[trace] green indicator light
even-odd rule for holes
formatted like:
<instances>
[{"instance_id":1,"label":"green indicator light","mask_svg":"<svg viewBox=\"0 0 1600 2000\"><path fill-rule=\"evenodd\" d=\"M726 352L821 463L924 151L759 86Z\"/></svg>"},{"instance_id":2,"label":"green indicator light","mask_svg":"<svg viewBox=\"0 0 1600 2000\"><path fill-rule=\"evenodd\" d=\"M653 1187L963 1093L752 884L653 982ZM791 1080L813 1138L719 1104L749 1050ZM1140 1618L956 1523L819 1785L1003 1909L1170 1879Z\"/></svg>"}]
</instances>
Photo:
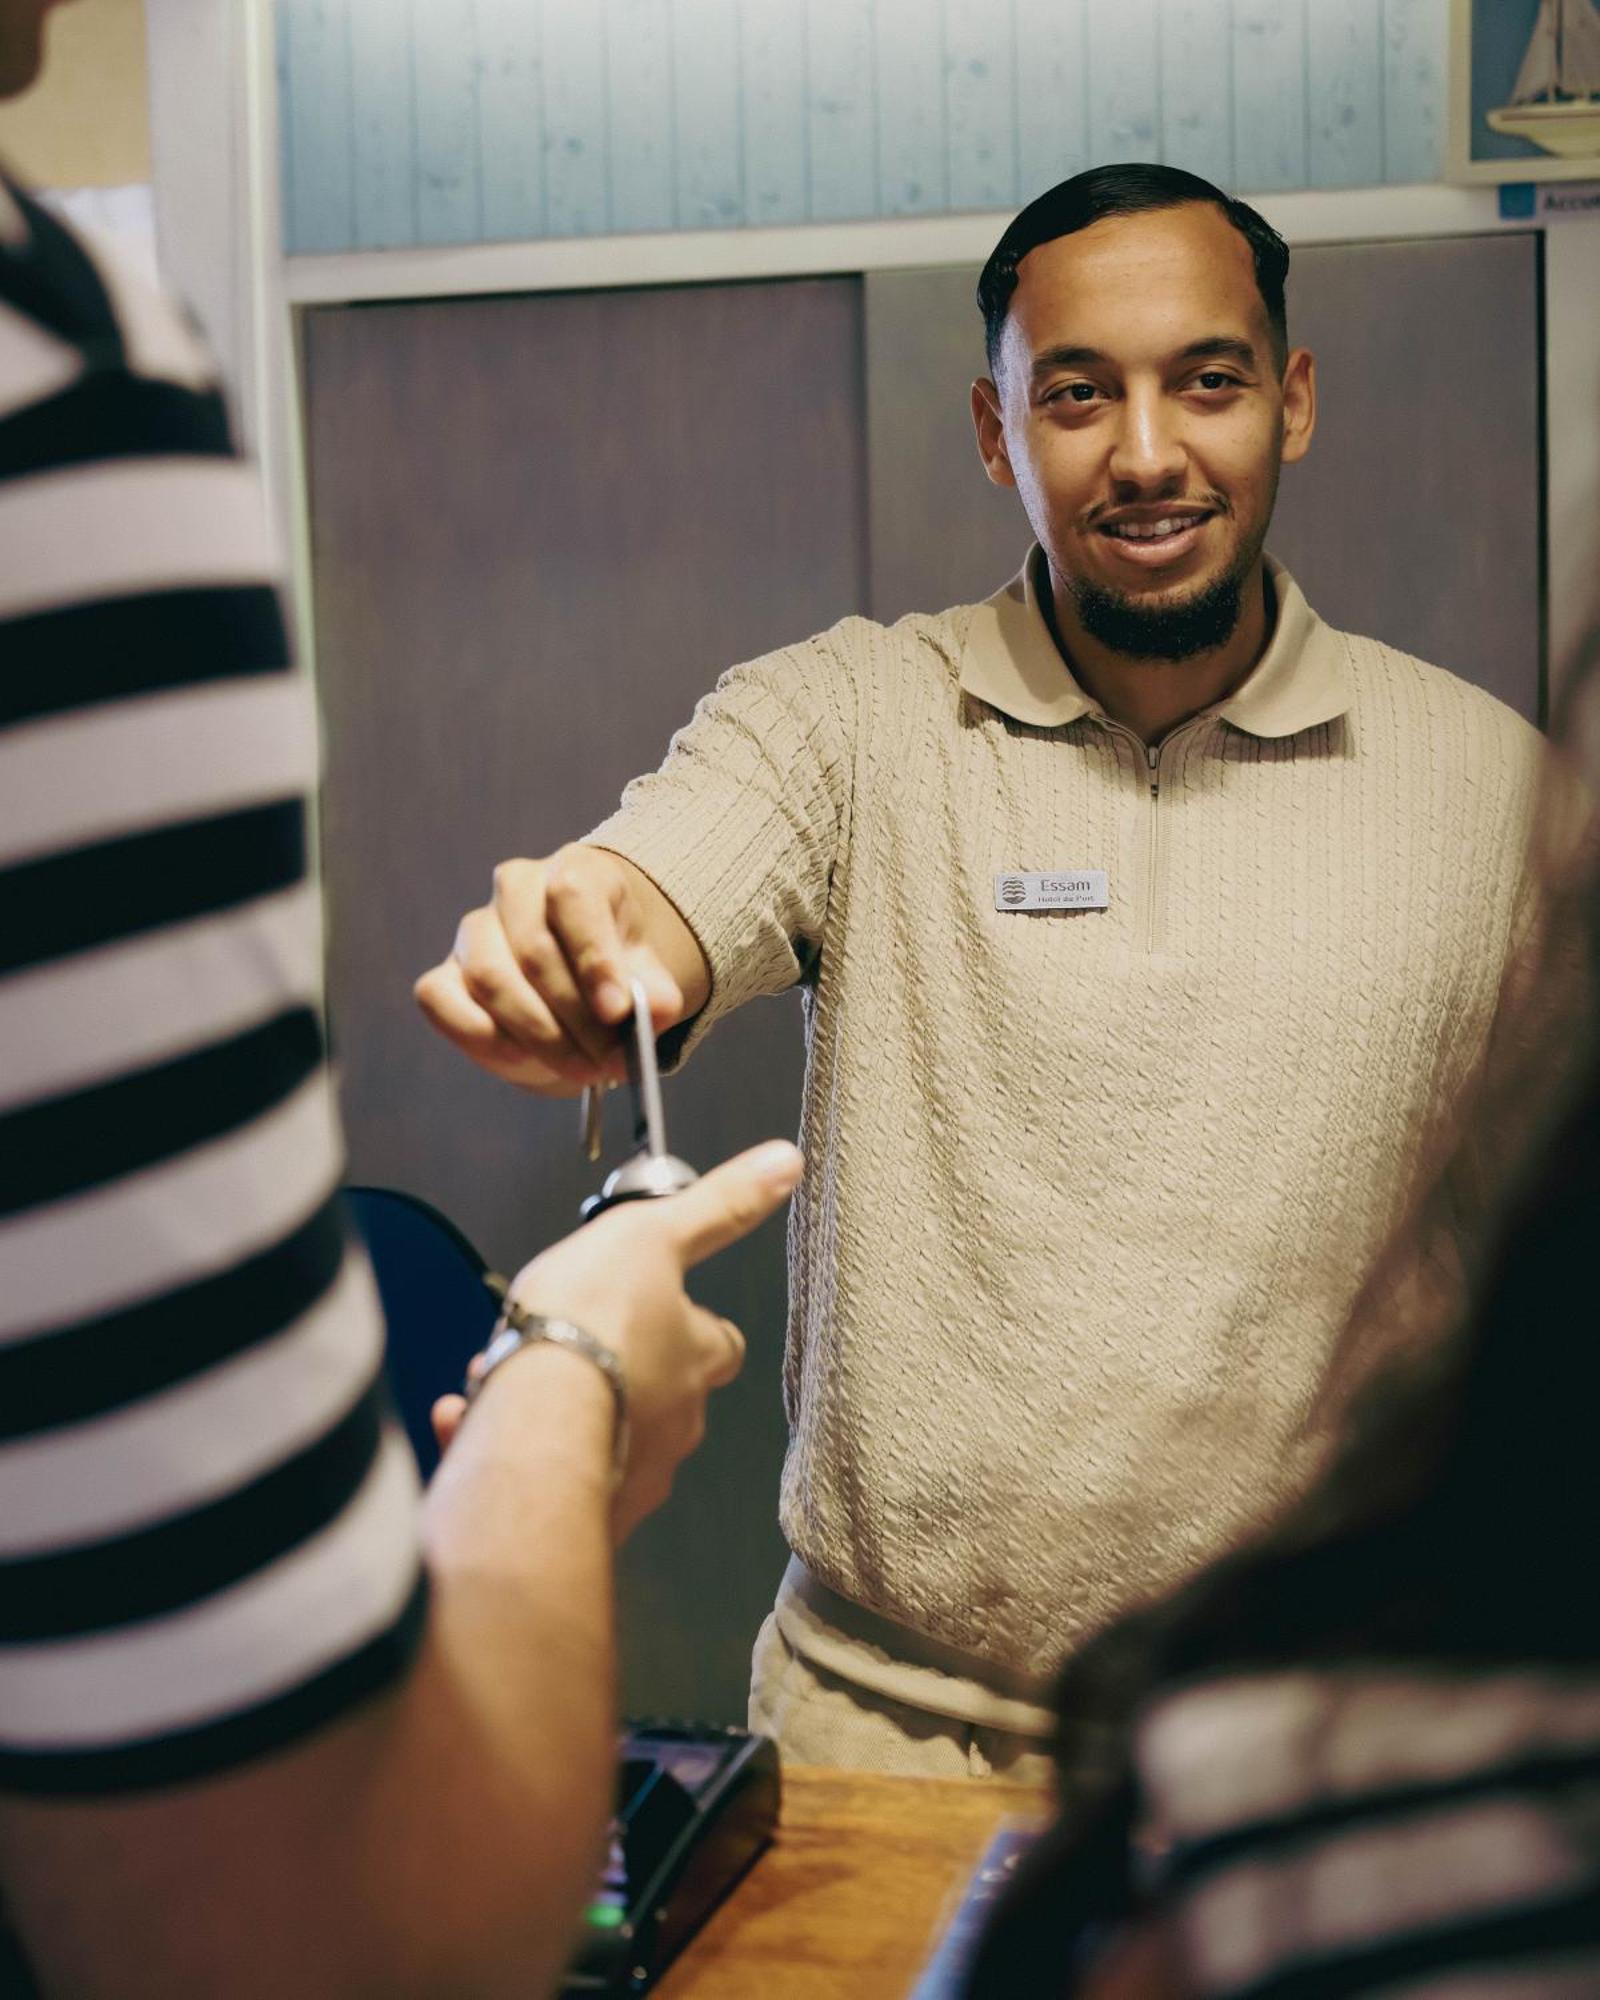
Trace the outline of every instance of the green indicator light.
<instances>
[{"instance_id":1,"label":"green indicator light","mask_svg":"<svg viewBox=\"0 0 1600 2000\"><path fill-rule=\"evenodd\" d=\"M608 1930L620 1928L626 1923L626 1911L616 1905L604 1903L590 1904L586 1914L586 1921L592 1927Z\"/></svg>"}]
</instances>

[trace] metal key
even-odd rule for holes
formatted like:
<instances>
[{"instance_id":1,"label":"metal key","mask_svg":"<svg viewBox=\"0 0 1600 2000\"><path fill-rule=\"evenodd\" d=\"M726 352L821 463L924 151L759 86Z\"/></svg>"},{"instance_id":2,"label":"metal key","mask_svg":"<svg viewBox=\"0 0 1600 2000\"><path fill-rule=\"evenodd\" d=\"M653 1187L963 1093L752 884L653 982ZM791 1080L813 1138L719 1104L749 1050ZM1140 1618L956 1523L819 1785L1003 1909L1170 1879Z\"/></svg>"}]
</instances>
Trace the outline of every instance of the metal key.
<instances>
[{"instance_id":1,"label":"metal key","mask_svg":"<svg viewBox=\"0 0 1600 2000\"><path fill-rule=\"evenodd\" d=\"M603 1149L603 1119L605 1084L586 1086L582 1097L581 1120L581 1145L587 1159L593 1164L601 1160Z\"/></svg>"}]
</instances>

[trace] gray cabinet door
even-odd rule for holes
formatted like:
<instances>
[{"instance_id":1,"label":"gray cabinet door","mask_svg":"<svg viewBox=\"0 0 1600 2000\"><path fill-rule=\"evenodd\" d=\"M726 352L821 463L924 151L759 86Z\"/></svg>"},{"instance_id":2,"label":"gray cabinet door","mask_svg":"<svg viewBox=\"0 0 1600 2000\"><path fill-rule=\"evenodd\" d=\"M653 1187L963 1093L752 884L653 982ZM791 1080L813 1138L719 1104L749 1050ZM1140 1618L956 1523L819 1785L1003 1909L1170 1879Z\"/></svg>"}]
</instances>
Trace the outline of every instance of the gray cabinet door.
<instances>
[{"instance_id":1,"label":"gray cabinet door","mask_svg":"<svg viewBox=\"0 0 1600 2000\"><path fill-rule=\"evenodd\" d=\"M327 746L322 855L330 910L329 994L354 1179L401 1186L439 1204L504 1271L571 1226L595 1173L578 1156L575 1106L542 1103L482 1076L426 1031L409 998L413 977L448 951L459 914L486 899L495 860L547 851L605 815L627 777L658 762L669 736L724 666L826 625L862 603L863 443L858 283L838 281L442 302L319 311L308 318L305 356L319 667ZM751 1352L743 1379L719 1397L707 1445L681 1476L672 1506L642 1529L623 1560L624 1696L630 1708L743 1720L750 1643L783 1566L775 1502L783 1442L779 1370L785 1313L782 1224L772 1224L704 1272L698 1294L745 1327ZM755 1138L796 1131L801 1054L796 1000L759 1003L725 1025L667 1095L673 1146L702 1167Z\"/></svg>"},{"instance_id":2,"label":"gray cabinet door","mask_svg":"<svg viewBox=\"0 0 1600 2000\"><path fill-rule=\"evenodd\" d=\"M1321 411L1309 457L1285 472L1269 546L1292 570L1323 617L1415 653L1489 689L1533 720L1541 716L1543 528L1539 238L1531 232L1434 240L1313 246L1294 251L1289 288L1290 338L1318 356ZM974 302L975 271L941 269L874 273L865 278L869 453L870 607L879 618L985 596L1016 569L1030 536L1015 495L987 484L977 457L967 410L967 385L984 370L982 323Z\"/></svg>"}]
</instances>

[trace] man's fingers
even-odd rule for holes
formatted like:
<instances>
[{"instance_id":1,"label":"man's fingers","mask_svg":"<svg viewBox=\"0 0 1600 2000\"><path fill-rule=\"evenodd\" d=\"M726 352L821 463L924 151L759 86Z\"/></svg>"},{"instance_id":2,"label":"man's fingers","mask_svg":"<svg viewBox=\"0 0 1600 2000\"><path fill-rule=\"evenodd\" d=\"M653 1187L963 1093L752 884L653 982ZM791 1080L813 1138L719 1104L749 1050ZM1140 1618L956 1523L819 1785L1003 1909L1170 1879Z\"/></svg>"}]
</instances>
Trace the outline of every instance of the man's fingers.
<instances>
[{"instance_id":1,"label":"man's fingers","mask_svg":"<svg viewBox=\"0 0 1600 2000\"><path fill-rule=\"evenodd\" d=\"M517 1060L527 1053L523 1045L507 1035L487 1008L469 991L459 963L453 956L423 974L414 984L413 996L432 1026L487 1067L498 1068L502 1060Z\"/></svg>"},{"instance_id":2,"label":"man's fingers","mask_svg":"<svg viewBox=\"0 0 1600 2000\"><path fill-rule=\"evenodd\" d=\"M657 1033L682 1018L685 998L673 977L640 940L641 917L625 866L615 857L577 844L546 860L511 859L495 867L491 904L467 913L459 927L450 962L424 975L414 988L419 1004L433 1025L486 1070L545 1095L566 1096L595 1083L625 1077L626 1065L616 1031L631 1011L630 976L642 980Z\"/></svg>"},{"instance_id":3,"label":"man's fingers","mask_svg":"<svg viewBox=\"0 0 1600 2000\"><path fill-rule=\"evenodd\" d=\"M626 890L619 873L580 847L561 850L548 865L544 880L544 909L550 933L558 945L585 1004L601 1022L614 1025L624 1020L632 1009L627 980L631 969L623 919ZM520 952L520 940L512 940Z\"/></svg>"},{"instance_id":4,"label":"man's fingers","mask_svg":"<svg viewBox=\"0 0 1600 2000\"><path fill-rule=\"evenodd\" d=\"M658 1034L682 1020L685 1012L684 994L677 982L653 954L642 948L637 948L630 955L628 969L630 976L638 979L644 988L649 1005L654 1029Z\"/></svg>"},{"instance_id":5,"label":"man's fingers","mask_svg":"<svg viewBox=\"0 0 1600 2000\"><path fill-rule=\"evenodd\" d=\"M593 1049L571 1032L559 1013L558 998L564 990L571 1013L572 990L559 950L545 933L545 952L524 958L514 950L498 909L484 908L468 912L459 925L453 952L468 991L512 1040L548 1061L563 1063L575 1057L594 1064L604 1053L594 1023L588 1023Z\"/></svg>"},{"instance_id":6,"label":"man's fingers","mask_svg":"<svg viewBox=\"0 0 1600 2000\"><path fill-rule=\"evenodd\" d=\"M467 991L455 960L450 958L431 968L417 979L413 988L414 998L432 1025L451 1039L469 1048L494 1040L499 1033L491 1016Z\"/></svg>"},{"instance_id":7,"label":"man's fingers","mask_svg":"<svg viewBox=\"0 0 1600 2000\"><path fill-rule=\"evenodd\" d=\"M575 1052L568 1059L540 1057L509 1036L467 989L459 964L452 958L431 969L416 982L413 995L430 1024L478 1065L509 1082L550 1096L574 1096L594 1078L593 1066Z\"/></svg>"},{"instance_id":8,"label":"man's fingers","mask_svg":"<svg viewBox=\"0 0 1600 2000\"><path fill-rule=\"evenodd\" d=\"M626 980L626 941L620 920L623 887L599 856L590 856L581 848L564 848L544 866L538 899L538 924L534 924L534 902L505 864L494 872L494 893L517 957L527 962L526 954L560 953L560 977L569 985L576 1008L605 1027L627 1019L630 1002Z\"/></svg>"},{"instance_id":9,"label":"man's fingers","mask_svg":"<svg viewBox=\"0 0 1600 2000\"><path fill-rule=\"evenodd\" d=\"M627 878L611 857L579 846L564 850L551 862L546 880L547 917L586 1003L603 1022L620 1024L632 1009L631 980L642 982L657 1032L681 1020L685 1010L683 991L666 967L640 939L643 920Z\"/></svg>"},{"instance_id":10,"label":"man's fingers","mask_svg":"<svg viewBox=\"0 0 1600 2000\"><path fill-rule=\"evenodd\" d=\"M676 1245L686 1269L745 1237L780 1206L800 1181L804 1163L798 1148L786 1141L773 1141L749 1150L711 1171L683 1192L668 1198L661 1205L669 1217Z\"/></svg>"},{"instance_id":11,"label":"man's fingers","mask_svg":"<svg viewBox=\"0 0 1600 2000\"><path fill-rule=\"evenodd\" d=\"M532 991L536 991L568 1039L595 1065L603 1062L613 1042L606 1021L597 1014L575 971L572 944L566 935L568 898L560 856L550 863L515 861L500 864L494 871L492 913L508 956ZM587 908L576 918L581 930L595 920Z\"/></svg>"}]
</instances>

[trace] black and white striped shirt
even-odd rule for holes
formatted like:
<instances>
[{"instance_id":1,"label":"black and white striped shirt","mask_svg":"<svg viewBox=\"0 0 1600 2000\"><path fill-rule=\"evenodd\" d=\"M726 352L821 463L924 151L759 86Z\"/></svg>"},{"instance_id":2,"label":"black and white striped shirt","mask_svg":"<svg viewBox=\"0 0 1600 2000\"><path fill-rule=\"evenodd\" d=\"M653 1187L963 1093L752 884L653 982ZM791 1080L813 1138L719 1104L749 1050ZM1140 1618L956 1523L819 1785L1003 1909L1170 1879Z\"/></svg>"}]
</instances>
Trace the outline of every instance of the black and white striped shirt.
<instances>
[{"instance_id":1,"label":"black and white striped shirt","mask_svg":"<svg viewBox=\"0 0 1600 2000\"><path fill-rule=\"evenodd\" d=\"M1406 2000L1591 2000L1600 1990L1600 1684L1592 1671L1528 1666L1466 1669L1360 1664L1224 1676L1160 1695L1139 1728L1138 1761L1147 1832L1158 1855L1147 1889L1169 1920L1176 1956L1194 2000L1330 2000L1383 1994Z\"/></svg>"},{"instance_id":2,"label":"black and white striped shirt","mask_svg":"<svg viewBox=\"0 0 1600 2000\"><path fill-rule=\"evenodd\" d=\"M249 1757L324 1722L404 1671L424 1618L413 1464L381 1393L382 1326L366 1259L349 1241L336 1196L342 1153L318 1010L321 918L306 855L306 799L316 775L315 715L304 678L291 669L259 483L235 452L207 357L162 299L0 182L0 1790L96 1793L184 1779Z\"/></svg>"}]
</instances>

